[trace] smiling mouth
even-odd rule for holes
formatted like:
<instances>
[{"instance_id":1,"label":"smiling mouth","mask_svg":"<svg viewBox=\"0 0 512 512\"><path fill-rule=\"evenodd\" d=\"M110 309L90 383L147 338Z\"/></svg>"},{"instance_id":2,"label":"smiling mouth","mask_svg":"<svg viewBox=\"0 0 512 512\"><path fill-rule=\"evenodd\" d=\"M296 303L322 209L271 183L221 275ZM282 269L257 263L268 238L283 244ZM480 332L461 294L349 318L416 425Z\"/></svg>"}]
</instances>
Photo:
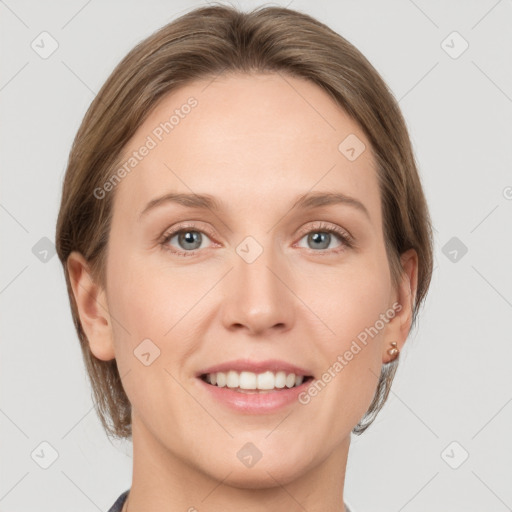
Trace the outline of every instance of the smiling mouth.
<instances>
[{"instance_id":1,"label":"smiling mouth","mask_svg":"<svg viewBox=\"0 0 512 512\"><path fill-rule=\"evenodd\" d=\"M274 372L269 371L261 373L228 371L229 372L218 372L200 375L200 379L206 383L215 387L226 388L236 392L251 394L268 393L283 391L298 387L312 380L312 376L299 375L282 371Z\"/></svg>"}]
</instances>

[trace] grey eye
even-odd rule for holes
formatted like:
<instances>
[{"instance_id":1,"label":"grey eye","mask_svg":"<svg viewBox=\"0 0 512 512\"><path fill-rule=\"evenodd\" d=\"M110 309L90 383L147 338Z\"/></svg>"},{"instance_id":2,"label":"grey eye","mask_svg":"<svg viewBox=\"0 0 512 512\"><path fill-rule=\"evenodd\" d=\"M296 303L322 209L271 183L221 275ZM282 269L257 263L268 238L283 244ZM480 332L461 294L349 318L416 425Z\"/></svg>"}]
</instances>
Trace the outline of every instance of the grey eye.
<instances>
[{"instance_id":1,"label":"grey eye","mask_svg":"<svg viewBox=\"0 0 512 512\"><path fill-rule=\"evenodd\" d=\"M306 234L301 240L306 239L306 248L320 250L324 250L335 247L329 247L332 242L338 240L338 246L342 241L341 236L337 234L328 230L319 230L317 229Z\"/></svg>"},{"instance_id":2,"label":"grey eye","mask_svg":"<svg viewBox=\"0 0 512 512\"><path fill-rule=\"evenodd\" d=\"M308 238L308 243L311 242L313 243L313 248L324 249L328 248L331 240L331 234L322 232L317 232L313 233L307 234Z\"/></svg>"},{"instance_id":3,"label":"grey eye","mask_svg":"<svg viewBox=\"0 0 512 512\"><path fill-rule=\"evenodd\" d=\"M173 238L177 237L178 241L179 248L186 250L195 250L200 248L203 240L203 235L200 231L188 230L177 232L169 241L169 244Z\"/></svg>"}]
</instances>

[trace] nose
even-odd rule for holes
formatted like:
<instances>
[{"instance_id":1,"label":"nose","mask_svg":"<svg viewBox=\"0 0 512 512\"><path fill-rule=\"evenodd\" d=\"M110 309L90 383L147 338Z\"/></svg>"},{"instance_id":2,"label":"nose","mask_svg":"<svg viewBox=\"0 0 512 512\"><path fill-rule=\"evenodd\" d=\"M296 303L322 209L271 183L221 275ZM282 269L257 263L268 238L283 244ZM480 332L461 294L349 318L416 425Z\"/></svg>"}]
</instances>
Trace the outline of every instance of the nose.
<instances>
[{"instance_id":1,"label":"nose","mask_svg":"<svg viewBox=\"0 0 512 512\"><path fill-rule=\"evenodd\" d=\"M225 280L225 297L222 312L222 319L225 328L231 331L239 330L255 336L268 337L275 331L285 331L291 329L295 320L296 308L296 302L289 272L284 258L280 260L270 249L265 249L256 260L249 263L236 253L234 260L234 267Z\"/></svg>"}]
</instances>

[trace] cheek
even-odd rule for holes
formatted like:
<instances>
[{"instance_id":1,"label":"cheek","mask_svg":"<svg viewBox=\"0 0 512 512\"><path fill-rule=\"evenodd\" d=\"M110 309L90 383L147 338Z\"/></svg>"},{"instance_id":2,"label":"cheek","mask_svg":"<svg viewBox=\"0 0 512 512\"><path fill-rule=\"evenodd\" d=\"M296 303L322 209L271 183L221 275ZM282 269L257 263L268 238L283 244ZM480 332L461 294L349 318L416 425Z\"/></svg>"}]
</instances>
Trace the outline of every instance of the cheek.
<instances>
[{"instance_id":1,"label":"cheek","mask_svg":"<svg viewBox=\"0 0 512 512\"><path fill-rule=\"evenodd\" d=\"M112 264L109 270L109 282L111 289L112 302L108 302L113 315L124 323L132 338L134 343L139 339L148 338L163 339L165 335L173 326L191 307L197 294L197 286L190 286L190 281L184 273L177 271L172 273L172 279L168 269L163 268L150 264L150 257L145 262L142 257L134 257L118 259L112 253Z\"/></svg>"},{"instance_id":2,"label":"cheek","mask_svg":"<svg viewBox=\"0 0 512 512\"><path fill-rule=\"evenodd\" d=\"M373 255L368 253L355 256L343 263L338 267L332 267L329 272L317 271L314 278L303 281L302 295L307 297L312 309L319 312L319 315L334 332L334 336L345 338L357 335L359 331L372 324L388 309L391 283L385 255Z\"/></svg>"},{"instance_id":3,"label":"cheek","mask_svg":"<svg viewBox=\"0 0 512 512\"><path fill-rule=\"evenodd\" d=\"M154 410L166 411L169 407L185 411L191 406L173 376L181 382L180 361L186 360L188 352L193 348L189 340L182 340L186 332L186 314L194 300L184 281L163 279L163 273L136 259L126 259L112 265L109 282L112 298L109 304L112 316L113 333L116 350L116 357L123 384L130 401L141 416L156 422L160 421L158 417L154 417Z\"/></svg>"},{"instance_id":4,"label":"cheek","mask_svg":"<svg viewBox=\"0 0 512 512\"><path fill-rule=\"evenodd\" d=\"M305 301L321 320L324 327L321 336L316 336L315 343L322 356L324 367L329 368L342 358L343 369L337 372L337 375L343 373L345 377L337 380L339 385L347 379L359 379L365 374L364 380L370 387L375 383L368 370L370 369L379 374L382 355L382 341L388 321L392 318L389 314L390 278L385 254L378 255L361 255L353 259L353 264L341 266L328 274L318 274L314 281L315 287L303 288L302 293ZM383 315L387 321L382 321Z\"/></svg>"},{"instance_id":5,"label":"cheek","mask_svg":"<svg viewBox=\"0 0 512 512\"><path fill-rule=\"evenodd\" d=\"M108 303L112 313L115 350L121 375L130 375L125 386L131 400L143 407L138 401L138 396L149 393L156 401L165 388L167 396L179 396L179 389L172 389L174 381L166 371L171 372L178 380L186 370L185 364L196 349L201 338L196 331L202 327L196 320L201 305L197 306L198 302L211 286L202 273L192 273L179 270L171 271L160 264L152 265L150 259L134 256L116 260L113 253L110 278L112 301ZM138 382L137 386L130 388L130 382Z\"/></svg>"},{"instance_id":6,"label":"cheek","mask_svg":"<svg viewBox=\"0 0 512 512\"><path fill-rule=\"evenodd\" d=\"M317 304L323 322L331 328L323 331L327 334L316 337L315 348L321 355L322 366L325 370L318 378L319 399L315 413L319 419L342 430L344 425L356 424L367 410L374 396L382 362L382 342L386 324L381 319L389 309L387 301L389 290L386 274L379 274L377 267L365 266L365 273L351 272L326 281L326 295Z\"/></svg>"}]
</instances>

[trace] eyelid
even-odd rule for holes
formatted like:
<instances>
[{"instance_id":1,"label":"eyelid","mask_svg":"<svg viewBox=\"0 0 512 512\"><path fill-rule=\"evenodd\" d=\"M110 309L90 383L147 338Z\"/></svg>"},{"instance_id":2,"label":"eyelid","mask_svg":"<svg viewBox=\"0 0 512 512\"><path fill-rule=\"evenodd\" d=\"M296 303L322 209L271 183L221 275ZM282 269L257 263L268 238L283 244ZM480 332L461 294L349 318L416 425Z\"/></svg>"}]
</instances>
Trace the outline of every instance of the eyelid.
<instances>
[{"instance_id":1,"label":"eyelid","mask_svg":"<svg viewBox=\"0 0 512 512\"><path fill-rule=\"evenodd\" d=\"M317 221L312 223L314 225L309 224L299 230L298 236L301 238L305 235L315 231L322 232L320 231L325 231L334 233L341 237L343 241L351 245L355 245L355 240L353 236L349 232L349 231L335 224L330 223L325 221Z\"/></svg>"}]
</instances>

